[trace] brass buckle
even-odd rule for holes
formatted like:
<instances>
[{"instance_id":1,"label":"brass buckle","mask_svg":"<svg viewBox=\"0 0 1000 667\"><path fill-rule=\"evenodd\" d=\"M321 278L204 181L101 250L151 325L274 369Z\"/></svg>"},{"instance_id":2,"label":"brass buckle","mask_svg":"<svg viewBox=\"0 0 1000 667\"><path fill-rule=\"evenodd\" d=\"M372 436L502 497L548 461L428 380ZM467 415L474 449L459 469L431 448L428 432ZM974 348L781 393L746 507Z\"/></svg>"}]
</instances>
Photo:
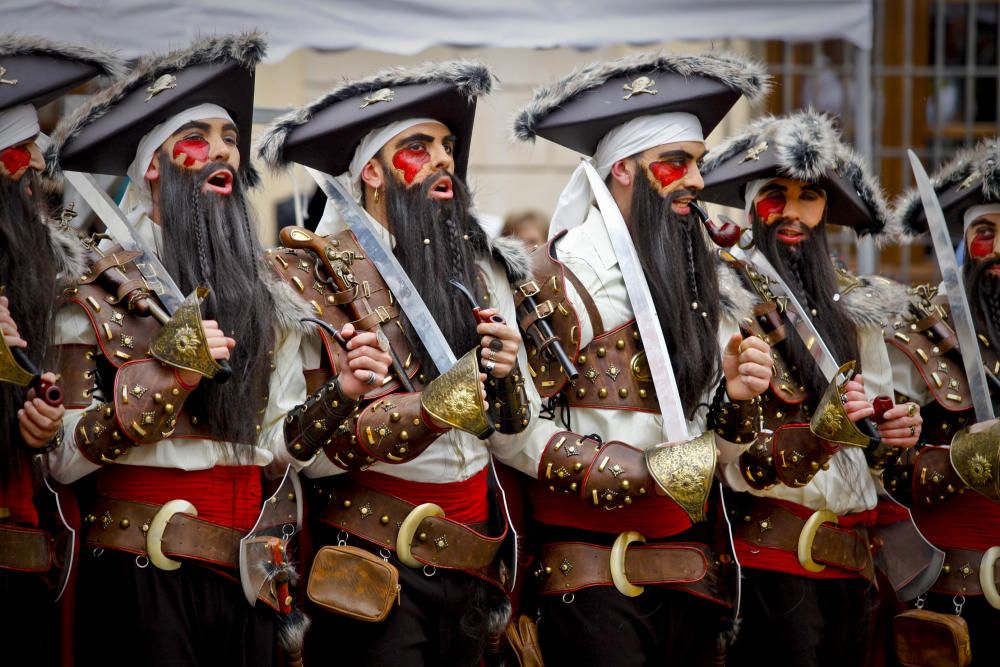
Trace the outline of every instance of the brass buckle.
<instances>
[{"instance_id":1,"label":"brass buckle","mask_svg":"<svg viewBox=\"0 0 1000 667\"><path fill-rule=\"evenodd\" d=\"M518 286L519 291L523 294L524 297L531 297L539 294L540 288L536 281L532 280L522 285Z\"/></svg>"},{"instance_id":2,"label":"brass buckle","mask_svg":"<svg viewBox=\"0 0 1000 667\"><path fill-rule=\"evenodd\" d=\"M181 513L198 516L198 512L194 505L184 499L174 499L162 505L151 520L146 535L146 549L150 562L159 569L167 571L173 571L181 568L182 562L166 557L162 550L162 542L163 534L168 523L174 514Z\"/></svg>"},{"instance_id":3,"label":"brass buckle","mask_svg":"<svg viewBox=\"0 0 1000 667\"><path fill-rule=\"evenodd\" d=\"M380 323L384 323L391 319L391 317L386 307L384 306L378 306L375 310L379 317Z\"/></svg>"},{"instance_id":4,"label":"brass buckle","mask_svg":"<svg viewBox=\"0 0 1000 667\"><path fill-rule=\"evenodd\" d=\"M552 314L555 310L550 300L546 300L540 304L536 305L535 310L536 316L540 319L546 318Z\"/></svg>"},{"instance_id":5,"label":"brass buckle","mask_svg":"<svg viewBox=\"0 0 1000 667\"><path fill-rule=\"evenodd\" d=\"M636 530L620 532L613 545L610 556L610 569L613 582L619 592L628 597L636 597L644 593L644 587L635 585L628 580L625 570L625 558L628 547L633 543L645 543L645 537Z\"/></svg>"},{"instance_id":6,"label":"brass buckle","mask_svg":"<svg viewBox=\"0 0 1000 667\"><path fill-rule=\"evenodd\" d=\"M809 572L817 573L825 570L826 566L818 563L813 560L811 553L816 534L820 526L825 523L839 524L839 517L831 511L825 509L814 511L805 524L800 532L797 544L797 555L800 565Z\"/></svg>"},{"instance_id":7,"label":"brass buckle","mask_svg":"<svg viewBox=\"0 0 1000 667\"><path fill-rule=\"evenodd\" d=\"M404 519L400 525L396 539L396 550L399 560L404 564L412 568L420 568L424 564L412 557L411 546L419 526L424 519L432 517L444 517L445 513L441 507L433 503L424 503L415 507Z\"/></svg>"},{"instance_id":8,"label":"brass buckle","mask_svg":"<svg viewBox=\"0 0 1000 667\"><path fill-rule=\"evenodd\" d=\"M998 559L1000 559L1000 546L991 546L984 554L980 563L979 578L982 591L984 596L989 604L995 609L1000 610L1000 593L997 589L997 585L995 575L995 566Z\"/></svg>"}]
</instances>

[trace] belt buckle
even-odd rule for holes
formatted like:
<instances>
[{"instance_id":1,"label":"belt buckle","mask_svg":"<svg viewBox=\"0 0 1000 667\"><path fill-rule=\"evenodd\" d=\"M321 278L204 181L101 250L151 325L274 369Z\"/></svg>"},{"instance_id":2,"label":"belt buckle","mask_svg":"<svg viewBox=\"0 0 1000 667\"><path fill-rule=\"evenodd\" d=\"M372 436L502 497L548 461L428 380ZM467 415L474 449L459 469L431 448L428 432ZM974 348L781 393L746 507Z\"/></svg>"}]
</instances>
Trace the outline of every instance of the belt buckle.
<instances>
[{"instance_id":1,"label":"belt buckle","mask_svg":"<svg viewBox=\"0 0 1000 667\"><path fill-rule=\"evenodd\" d=\"M523 294L525 298L534 296L538 294L540 290L540 288L536 281L532 280L522 285L518 286L519 291Z\"/></svg>"},{"instance_id":2,"label":"belt buckle","mask_svg":"<svg viewBox=\"0 0 1000 667\"><path fill-rule=\"evenodd\" d=\"M162 550L162 538L167 525L174 514L180 513L189 514L196 517L198 512L194 505L184 499L174 499L164 504L159 508L149 524L149 529L146 534L146 549L150 562L159 569L167 571L175 571L181 567L182 562L166 557Z\"/></svg>"},{"instance_id":3,"label":"belt buckle","mask_svg":"<svg viewBox=\"0 0 1000 667\"><path fill-rule=\"evenodd\" d=\"M543 319L551 315L555 309L550 300L547 300L535 306L535 313L538 319Z\"/></svg>"},{"instance_id":4,"label":"belt buckle","mask_svg":"<svg viewBox=\"0 0 1000 667\"><path fill-rule=\"evenodd\" d=\"M644 587L635 585L628 580L625 570L625 557L628 547L633 543L645 543L645 537L637 531L632 530L620 533L613 544L610 556L610 569L613 583L618 591L628 597L636 597L644 593Z\"/></svg>"},{"instance_id":5,"label":"belt buckle","mask_svg":"<svg viewBox=\"0 0 1000 667\"><path fill-rule=\"evenodd\" d=\"M979 580L983 594L989 605L995 609L1000 610L1000 592L998 592L995 574L995 566L998 559L1000 559L1000 546L991 546L984 554L980 562Z\"/></svg>"},{"instance_id":6,"label":"belt buckle","mask_svg":"<svg viewBox=\"0 0 1000 667\"><path fill-rule=\"evenodd\" d=\"M396 550L399 560L410 568L419 568L424 565L412 556L411 547L417 528L424 519L432 517L444 517L445 513L441 507L433 503L423 503L410 511L401 523L396 538Z\"/></svg>"},{"instance_id":7,"label":"belt buckle","mask_svg":"<svg viewBox=\"0 0 1000 667\"><path fill-rule=\"evenodd\" d=\"M820 564L813 560L811 553L816 534L821 525L825 523L839 524L839 517L830 510L824 509L814 511L805 524L799 534L797 545L797 555L800 565L809 572L817 573L826 569L825 565Z\"/></svg>"}]
</instances>

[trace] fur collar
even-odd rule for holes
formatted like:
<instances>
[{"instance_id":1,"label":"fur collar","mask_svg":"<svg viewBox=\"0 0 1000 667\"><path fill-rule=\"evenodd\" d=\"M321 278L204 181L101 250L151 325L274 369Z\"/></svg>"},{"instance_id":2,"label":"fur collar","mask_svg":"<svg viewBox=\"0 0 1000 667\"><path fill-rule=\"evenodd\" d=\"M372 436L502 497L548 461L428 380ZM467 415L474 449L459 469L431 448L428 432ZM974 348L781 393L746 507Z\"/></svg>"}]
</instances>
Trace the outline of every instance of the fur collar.
<instances>
[{"instance_id":1,"label":"fur collar","mask_svg":"<svg viewBox=\"0 0 1000 667\"><path fill-rule=\"evenodd\" d=\"M500 264L505 271L509 282L513 284L522 284L532 278L532 262L530 254L522 241L512 237L500 237L490 238L487 235L489 252L492 259Z\"/></svg>"},{"instance_id":2,"label":"fur collar","mask_svg":"<svg viewBox=\"0 0 1000 667\"><path fill-rule=\"evenodd\" d=\"M75 229L58 221L50 220L46 224L51 246L56 263L57 274L60 284L68 284L75 283L79 277L84 274L88 266L86 251L81 239Z\"/></svg>"}]
</instances>

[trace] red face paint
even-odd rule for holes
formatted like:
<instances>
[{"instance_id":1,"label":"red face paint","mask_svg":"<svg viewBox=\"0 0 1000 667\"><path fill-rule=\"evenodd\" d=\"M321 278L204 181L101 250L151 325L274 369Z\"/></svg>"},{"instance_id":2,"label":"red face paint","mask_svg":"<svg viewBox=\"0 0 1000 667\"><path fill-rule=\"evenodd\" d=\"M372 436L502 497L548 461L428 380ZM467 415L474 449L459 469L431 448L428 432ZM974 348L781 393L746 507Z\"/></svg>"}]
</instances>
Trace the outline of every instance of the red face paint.
<instances>
[{"instance_id":1,"label":"red face paint","mask_svg":"<svg viewBox=\"0 0 1000 667\"><path fill-rule=\"evenodd\" d=\"M662 162L654 162L649 165L649 168L654 177L660 182L663 187L666 187L682 178L686 175L688 170L686 165L679 165L674 162L660 161Z\"/></svg>"},{"instance_id":2,"label":"red face paint","mask_svg":"<svg viewBox=\"0 0 1000 667\"><path fill-rule=\"evenodd\" d=\"M757 214L761 221L766 223L773 216L781 214L785 207L785 200L782 198L766 198L757 202L755 206Z\"/></svg>"},{"instance_id":3,"label":"red face paint","mask_svg":"<svg viewBox=\"0 0 1000 667\"><path fill-rule=\"evenodd\" d=\"M430 161L430 155L424 150L401 149L394 154L392 163L395 168L403 171L404 179L407 184L411 184L424 165Z\"/></svg>"},{"instance_id":4,"label":"red face paint","mask_svg":"<svg viewBox=\"0 0 1000 667\"><path fill-rule=\"evenodd\" d=\"M978 260L989 256L993 253L995 245L995 232L992 230L981 230L976 233L970 244L970 256L974 259Z\"/></svg>"},{"instance_id":5,"label":"red face paint","mask_svg":"<svg viewBox=\"0 0 1000 667\"><path fill-rule=\"evenodd\" d=\"M22 146L14 146L0 151L0 158L8 174L12 176L19 172L30 165L31 157L30 151L26 148Z\"/></svg>"},{"instance_id":6,"label":"red face paint","mask_svg":"<svg viewBox=\"0 0 1000 667\"><path fill-rule=\"evenodd\" d=\"M185 139L177 141L174 145L172 152L172 156L174 160L180 155L184 154L184 167L190 167L199 162L204 163L208 161L210 149L210 144L203 139Z\"/></svg>"}]
</instances>

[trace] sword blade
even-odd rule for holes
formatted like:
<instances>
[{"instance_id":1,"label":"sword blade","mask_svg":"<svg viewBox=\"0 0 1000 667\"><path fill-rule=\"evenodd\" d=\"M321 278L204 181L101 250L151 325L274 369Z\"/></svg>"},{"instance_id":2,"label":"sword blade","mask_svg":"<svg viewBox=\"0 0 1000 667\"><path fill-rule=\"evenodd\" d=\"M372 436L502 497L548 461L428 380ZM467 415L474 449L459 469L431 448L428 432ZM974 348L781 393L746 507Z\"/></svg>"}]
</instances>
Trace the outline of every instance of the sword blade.
<instances>
[{"instance_id":1,"label":"sword blade","mask_svg":"<svg viewBox=\"0 0 1000 667\"><path fill-rule=\"evenodd\" d=\"M43 482L46 489L53 497L56 513L66 536L54 541L55 546L62 546L65 550L60 556L62 560L62 567L59 571L59 576L57 580L54 601L58 602L64 594L69 581L74 563L76 536L76 532L64 514L59 493L51 486L47 472L43 476Z\"/></svg>"},{"instance_id":2,"label":"sword blade","mask_svg":"<svg viewBox=\"0 0 1000 667\"><path fill-rule=\"evenodd\" d=\"M383 245L367 215L348 193L344 192L341 184L327 174L309 167L305 167L324 193L337 207L348 226L371 261L375 264L386 283L439 372L444 373L456 363L457 359L440 328L397 258Z\"/></svg>"},{"instance_id":3,"label":"sword blade","mask_svg":"<svg viewBox=\"0 0 1000 667\"><path fill-rule=\"evenodd\" d=\"M184 295L173 280L153 250L147 246L135 231L122 210L96 182L92 175L80 172L65 171L64 176L98 216L106 226L107 231L122 248L141 252L142 256L134 261L151 291L155 292L171 317L184 300Z\"/></svg>"},{"instance_id":4,"label":"sword blade","mask_svg":"<svg viewBox=\"0 0 1000 667\"><path fill-rule=\"evenodd\" d=\"M958 339L962 359L976 416L977 422L983 422L995 419L983 362L974 325L965 290L945 218L935 191L920 160L912 150L907 150L908 155L928 223L929 230L951 310L951 320Z\"/></svg>"},{"instance_id":5,"label":"sword blade","mask_svg":"<svg viewBox=\"0 0 1000 667\"><path fill-rule=\"evenodd\" d=\"M616 255L643 344L663 420L663 429L668 442L680 442L689 440L687 422L677 388L669 353L647 282L626 224L616 203L594 167L588 161L583 161L584 168L603 218L614 251Z\"/></svg>"}]
</instances>

